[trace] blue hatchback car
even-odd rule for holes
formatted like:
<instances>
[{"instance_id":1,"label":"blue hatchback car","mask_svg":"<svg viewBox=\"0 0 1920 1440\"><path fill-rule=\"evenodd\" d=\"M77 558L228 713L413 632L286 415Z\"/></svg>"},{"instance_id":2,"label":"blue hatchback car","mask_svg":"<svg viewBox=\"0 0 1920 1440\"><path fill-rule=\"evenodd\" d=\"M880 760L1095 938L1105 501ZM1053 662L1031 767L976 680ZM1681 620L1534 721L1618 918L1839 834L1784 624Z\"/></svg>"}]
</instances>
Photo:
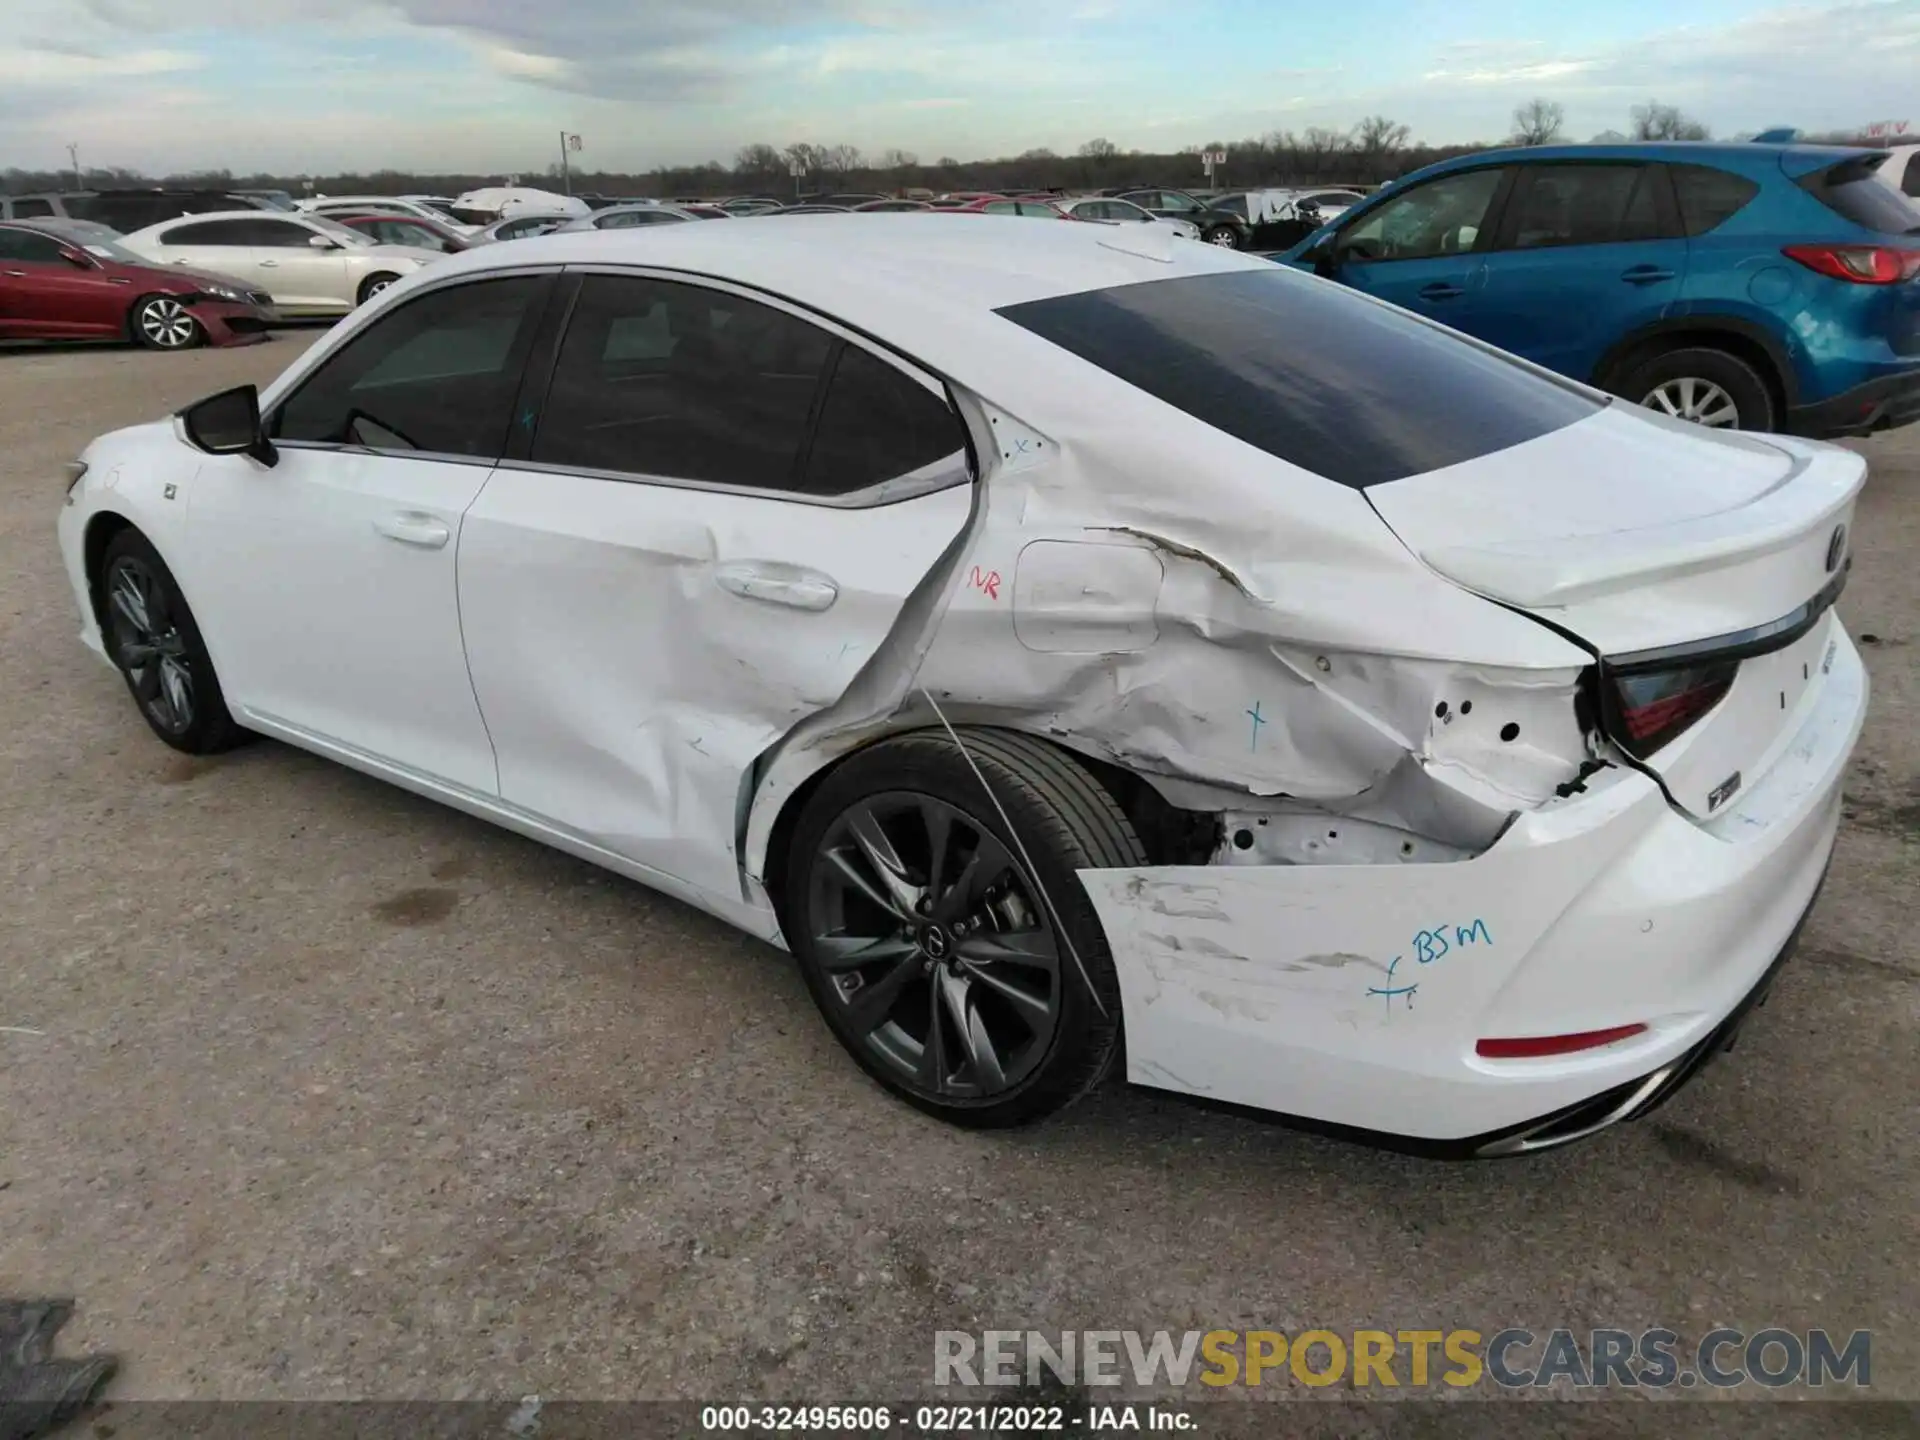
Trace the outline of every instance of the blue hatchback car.
<instances>
[{"instance_id":1,"label":"blue hatchback car","mask_svg":"<svg viewBox=\"0 0 1920 1440\"><path fill-rule=\"evenodd\" d=\"M1699 423L1827 438L1863 434L1920 419L1920 205L1875 175L1886 152L1805 145L1632 143L1506 149L1465 156L1420 170L1346 212L1278 258L1328 276L1599 388Z\"/></svg>"}]
</instances>

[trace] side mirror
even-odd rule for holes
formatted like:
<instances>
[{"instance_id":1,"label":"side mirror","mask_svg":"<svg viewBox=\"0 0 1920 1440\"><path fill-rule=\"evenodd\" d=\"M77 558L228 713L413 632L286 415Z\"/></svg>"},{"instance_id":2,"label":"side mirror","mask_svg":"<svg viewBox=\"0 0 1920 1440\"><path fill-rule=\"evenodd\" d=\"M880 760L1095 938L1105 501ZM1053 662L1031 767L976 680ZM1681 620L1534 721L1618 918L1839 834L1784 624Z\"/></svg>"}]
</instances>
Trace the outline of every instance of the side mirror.
<instances>
[{"instance_id":1,"label":"side mirror","mask_svg":"<svg viewBox=\"0 0 1920 1440\"><path fill-rule=\"evenodd\" d=\"M1302 254L1301 258L1310 264L1315 274L1324 278L1333 278L1339 270L1338 233L1328 233Z\"/></svg>"},{"instance_id":2,"label":"side mirror","mask_svg":"<svg viewBox=\"0 0 1920 1440\"><path fill-rule=\"evenodd\" d=\"M312 248L318 250L330 250L340 248L336 241L325 235L315 233L309 236L308 245Z\"/></svg>"},{"instance_id":3,"label":"side mirror","mask_svg":"<svg viewBox=\"0 0 1920 1440\"><path fill-rule=\"evenodd\" d=\"M197 448L211 455L247 454L266 467L277 464L277 453L265 434L260 415L258 393L255 385L249 384L215 394L177 412L187 438Z\"/></svg>"}]
</instances>

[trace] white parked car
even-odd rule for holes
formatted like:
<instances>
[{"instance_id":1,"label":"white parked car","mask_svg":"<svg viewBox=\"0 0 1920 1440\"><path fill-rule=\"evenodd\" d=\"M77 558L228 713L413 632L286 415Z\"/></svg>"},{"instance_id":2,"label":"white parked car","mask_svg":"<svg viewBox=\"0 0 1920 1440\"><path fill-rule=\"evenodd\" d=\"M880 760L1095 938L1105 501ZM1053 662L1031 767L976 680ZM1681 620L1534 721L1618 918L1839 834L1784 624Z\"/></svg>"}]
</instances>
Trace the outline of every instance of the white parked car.
<instances>
[{"instance_id":1,"label":"white parked car","mask_svg":"<svg viewBox=\"0 0 1920 1440\"><path fill-rule=\"evenodd\" d=\"M1158 216L1133 202L1117 198L1093 196L1064 198L1051 202L1059 209L1077 220L1119 223L1151 223L1183 238L1198 239L1201 232L1197 226L1188 221Z\"/></svg>"},{"instance_id":2,"label":"white parked car","mask_svg":"<svg viewBox=\"0 0 1920 1440\"><path fill-rule=\"evenodd\" d=\"M496 220L526 214L545 214L571 217L591 213L591 207L583 200L532 187L516 186L491 186L465 192L454 200L449 208L452 214L463 222L486 225Z\"/></svg>"},{"instance_id":3,"label":"white parked car","mask_svg":"<svg viewBox=\"0 0 1920 1440\"><path fill-rule=\"evenodd\" d=\"M1920 158L1920 142L1893 147L1888 157L1879 167L1878 173L1886 182L1910 197L1920 198Z\"/></svg>"},{"instance_id":4,"label":"white parked car","mask_svg":"<svg viewBox=\"0 0 1920 1440\"><path fill-rule=\"evenodd\" d=\"M609 206L588 215L568 219L558 228L569 231L618 229L693 221L700 217L676 205L650 202Z\"/></svg>"},{"instance_id":5,"label":"white parked car","mask_svg":"<svg viewBox=\"0 0 1920 1440\"><path fill-rule=\"evenodd\" d=\"M1718 1048L1784 959L1828 865L1868 678L1835 612L1864 463L1854 452L1781 436L1710 433L1606 397L1346 288L1209 245L1124 246L1100 225L991 225L971 216L868 214L550 237L465 252L406 279L304 353L260 394L248 385L91 444L57 525L85 641L119 668L147 725L177 750L216 752L256 730L337 760L660 888L793 952L832 1032L883 1086L965 1125L1006 1125L1054 1111L1096 1084L1122 1047L1130 1079L1452 1153L1510 1153L1569 1141L1660 1102Z\"/></svg>"},{"instance_id":6,"label":"white parked car","mask_svg":"<svg viewBox=\"0 0 1920 1440\"><path fill-rule=\"evenodd\" d=\"M380 196L352 196L346 197L324 196L298 201L299 212L325 217L354 216L372 213L393 213L427 221L452 229L457 233L470 234L479 228L456 219L446 210L424 202L402 197Z\"/></svg>"},{"instance_id":7,"label":"white parked car","mask_svg":"<svg viewBox=\"0 0 1920 1440\"><path fill-rule=\"evenodd\" d=\"M342 315L420 267L442 258L440 252L405 246L377 244L371 237L314 215L244 211L185 216L148 227L120 239L123 247L157 263L186 266L230 276L272 296L275 309L288 316Z\"/></svg>"}]
</instances>

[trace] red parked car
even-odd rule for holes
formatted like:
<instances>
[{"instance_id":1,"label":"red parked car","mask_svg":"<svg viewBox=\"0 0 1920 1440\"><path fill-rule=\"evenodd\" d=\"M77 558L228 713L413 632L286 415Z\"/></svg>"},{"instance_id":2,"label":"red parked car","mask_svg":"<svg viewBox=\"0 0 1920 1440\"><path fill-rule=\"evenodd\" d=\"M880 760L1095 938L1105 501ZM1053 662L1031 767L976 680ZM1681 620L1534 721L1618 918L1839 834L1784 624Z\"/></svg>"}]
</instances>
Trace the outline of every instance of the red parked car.
<instances>
[{"instance_id":1,"label":"red parked car","mask_svg":"<svg viewBox=\"0 0 1920 1440\"><path fill-rule=\"evenodd\" d=\"M1071 219L1067 214L1049 201L1033 199L1015 199L1003 197L989 197L975 200L959 208L955 213L978 213L1008 215L1036 218Z\"/></svg>"},{"instance_id":2,"label":"red parked car","mask_svg":"<svg viewBox=\"0 0 1920 1440\"><path fill-rule=\"evenodd\" d=\"M67 231L60 221L0 222L0 339L127 339L151 349L182 350L201 345L238 345L266 339L266 328L276 320L269 296L228 277L154 264L93 232Z\"/></svg>"}]
</instances>

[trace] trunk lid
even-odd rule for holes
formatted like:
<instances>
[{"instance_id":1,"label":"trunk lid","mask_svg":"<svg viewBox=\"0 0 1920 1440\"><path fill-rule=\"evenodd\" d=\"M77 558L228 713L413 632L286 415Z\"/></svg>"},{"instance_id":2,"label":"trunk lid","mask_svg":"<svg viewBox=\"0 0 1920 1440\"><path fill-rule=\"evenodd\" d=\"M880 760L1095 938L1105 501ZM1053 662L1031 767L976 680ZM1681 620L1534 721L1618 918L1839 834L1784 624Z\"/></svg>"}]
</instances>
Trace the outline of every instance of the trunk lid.
<instances>
[{"instance_id":1,"label":"trunk lid","mask_svg":"<svg viewBox=\"0 0 1920 1440\"><path fill-rule=\"evenodd\" d=\"M1714 433L1618 403L1586 420L1462 465L1367 488L1367 496L1390 529L1432 569L1468 589L1533 615L1591 647L1609 674L1651 676L1700 663L1737 664L1730 686L1702 717L1645 756L1678 803L1696 815L1708 815L1764 773L1817 697L1833 647L1831 600L1848 565L1852 511L1867 470L1860 456L1839 448L1781 437ZM1626 739L1619 712L1602 701L1615 742Z\"/></svg>"}]
</instances>

